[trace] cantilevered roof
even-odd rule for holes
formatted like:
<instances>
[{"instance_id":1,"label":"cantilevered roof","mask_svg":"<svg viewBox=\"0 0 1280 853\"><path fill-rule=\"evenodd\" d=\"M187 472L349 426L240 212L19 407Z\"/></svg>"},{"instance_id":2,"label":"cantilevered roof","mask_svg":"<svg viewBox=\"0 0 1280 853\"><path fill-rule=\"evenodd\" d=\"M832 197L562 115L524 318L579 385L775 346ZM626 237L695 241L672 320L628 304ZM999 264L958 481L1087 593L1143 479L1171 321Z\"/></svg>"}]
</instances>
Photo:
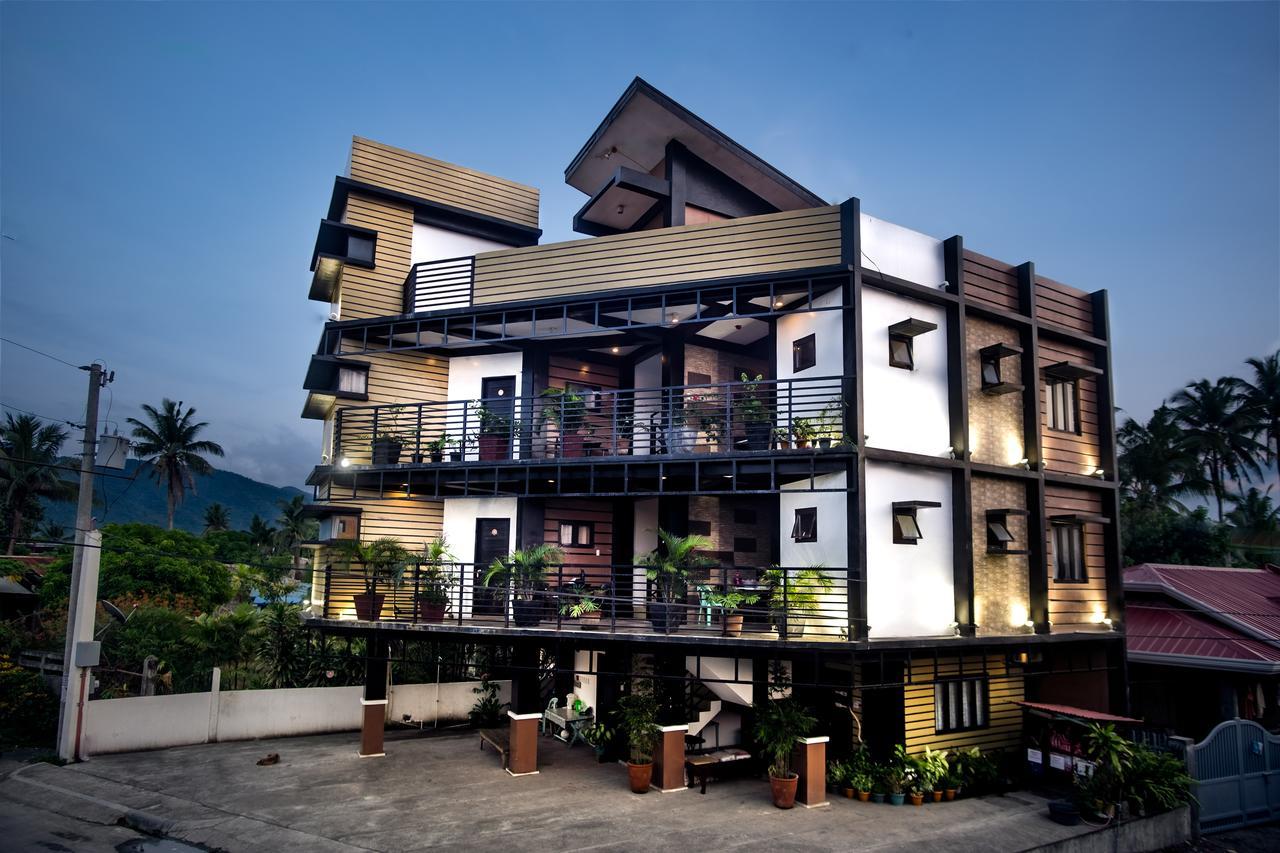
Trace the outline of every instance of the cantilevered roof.
<instances>
[{"instance_id":1,"label":"cantilevered roof","mask_svg":"<svg viewBox=\"0 0 1280 853\"><path fill-rule=\"evenodd\" d=\"M668 142L674 139L685 145L690 151L781 211L823 206L826 202L642 79L637 76L567 168L565 174L566 182L588 195L597 194L621 165L648 173L663 160Z\"/></svg>"}]
</instances>

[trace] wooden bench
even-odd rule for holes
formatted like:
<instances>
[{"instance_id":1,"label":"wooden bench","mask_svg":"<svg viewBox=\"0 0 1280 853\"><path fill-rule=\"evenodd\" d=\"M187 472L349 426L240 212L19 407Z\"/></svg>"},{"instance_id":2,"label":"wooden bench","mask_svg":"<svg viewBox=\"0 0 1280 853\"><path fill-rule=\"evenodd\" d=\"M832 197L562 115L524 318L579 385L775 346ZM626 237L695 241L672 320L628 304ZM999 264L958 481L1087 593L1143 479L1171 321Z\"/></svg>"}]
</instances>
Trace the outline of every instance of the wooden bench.
<instances>
[{"instance_id":1,"label":"wooden bench","mask_svg":"<svg viewBox=\"0 0 1280 853\"><path fill-rule=\"evenodd\" d=\"M501 757L503 770L508 768L509 738L509 731L505 729L479 729L480 748L482 752L487 742Z\"/></svg>"},{"instance_id":2,"label":"wooden bench","mask_svg":"<svg viewBox=\"0 0 1280 853\"><path fill-rule=\"evenodd\" d=\"M685 764L690 787L700 783L700 793L705 795L708 780L712 778L721 779L731 775L744 775L752 771L755 765L751 755L744 750L731 748L713 751L709 753L686 756Z\"/></svg>"}]
</instances>

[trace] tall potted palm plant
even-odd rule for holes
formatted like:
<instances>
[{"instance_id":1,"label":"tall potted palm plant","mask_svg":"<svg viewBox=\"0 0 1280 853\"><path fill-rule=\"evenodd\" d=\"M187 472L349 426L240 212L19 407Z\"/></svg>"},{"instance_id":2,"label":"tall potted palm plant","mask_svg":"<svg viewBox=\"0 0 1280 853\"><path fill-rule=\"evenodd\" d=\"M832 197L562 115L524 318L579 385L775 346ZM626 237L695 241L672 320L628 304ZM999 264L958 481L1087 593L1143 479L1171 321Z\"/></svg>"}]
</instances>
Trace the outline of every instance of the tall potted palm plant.
<instances>
[{"instance_id":1,"label":"tall potted palm plant","mask_svg":"<svg viewBox=\"0 0 1280 853\"><path fill-rule=\"evenodd\" d=\"M584 396L577 391L565 388L548 388L540 395L548 400L541 413L544 421L556 424L559 433L560 455L564 457L582 457L584 453L584 437L581 432L586 423L587 406Z\"/></svg>"},{"instance_id":2,"label":"tall potted palm plant","mask_svg":"<svg viewBox=\"0 0 1280 853\"><path fill-rule=\"evenodd\" d=\"M505 558L497 558L490 565L483 578L484 585L500 583L504 586L510 586L513 597L512 606L514 623L520 627L533 627L539 624L542 617L543 603L538 596L545 584L547 569L560 565L564 558L563 550L553 545L544 543L515 551Z\"/></svg>"},{"instance_id":3,"label":"tall potted palm plant","mask_svg":"<svg viewBox=\"0 0 1280 853\"><path fill-rule=\"evenodd\" d=\"M431 623L441 623L447 611L449 600L449 590L454 584L454 578L449 568L456 560L443 536L437 536L426 545L418 569L417 610L420 621Z\"/></svg>"},{"instance_id":4,"label":"tall potted palm plant","mask_svg":"<svg viewBox=\"0 0 1280 853\"><path fill-rule=\"evenodd\" d=\"M349 539L342 544L348 567L358 562L364 569L365 592L352 596L357 618L361 621L374 621L380 617L386 595L379 591L381 583L393 587L399 583L410 555L397 538L384 537L367 543Z\"/></svg>"},{"instance_id":5,"label":"tall potted palm plant","mask_svg":"<svg viewBox=\"0 0 1280 853\"><path fill-rule=\"evenodd\" d=\"M629 747L628 763L629 783L633 793L642 794L648 792L652 778L653 756L658 739L657 720L658 705L650 682L643 680L633 683L631 692L619 699L613 715L617 730L625 737Z\"/></svg>"},{"instance_id":6,"label":"tall potted palm plant","mask_svg":"<svg viewBox=\"0 0 1280 853\"><path fill-rule=\"evenodd\" d=\"M753 707L756 717L753 734L769 761L768 769L774 806L788 810L794 806L799 775L792 770L791 757L798 739L809 735L817 720L806 712L789 690L790 684L781 665L775 662L770 679L769 698Z\"/></svg>"},{"instance_id":7,"label":"tall potted palm plant","mask_svg":"<svg viewBox=\"0 0 1280 853\"><path fill-rule=\"evenodd\" d=\"M656 630L666 633L673 631L679 625L683 604L688 592L688 580L692 571L701 568L713 568L716 564L715 560L697 552L710 548L710 540L703 536L693 535L682 537L657 529L658 547L649 553L637 558L638 564L642 566L651 585L651 600L648 606L649 620Z\"/></svg>"}]
</instances>

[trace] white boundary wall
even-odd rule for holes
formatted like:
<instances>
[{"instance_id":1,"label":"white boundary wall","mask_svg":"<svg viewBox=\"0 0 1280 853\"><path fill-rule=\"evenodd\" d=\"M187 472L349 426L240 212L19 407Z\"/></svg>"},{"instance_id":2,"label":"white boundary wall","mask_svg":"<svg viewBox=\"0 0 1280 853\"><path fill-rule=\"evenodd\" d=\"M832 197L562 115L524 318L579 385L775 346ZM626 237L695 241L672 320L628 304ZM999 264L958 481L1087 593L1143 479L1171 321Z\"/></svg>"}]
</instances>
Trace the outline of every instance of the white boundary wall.
<instances>
[{"instance_id":1,"label":"white boundary wall","mask_svg":"<svg viewBox=\"0 0 1280 853\"><path fill-rule=\"evenodd\" d=\"M304 735L359 730L362 716L361 686L224 691L218 689L216 676L211 692L97 700L86 704L82 746L87 755L155 749L215 742ZM429 725L464 720L478 697L472 692L478 681L392 685L387 719L400 720L406 714ZM510 681L499 682L502 701L509 701Z\"/></svg>"}]
</instances>

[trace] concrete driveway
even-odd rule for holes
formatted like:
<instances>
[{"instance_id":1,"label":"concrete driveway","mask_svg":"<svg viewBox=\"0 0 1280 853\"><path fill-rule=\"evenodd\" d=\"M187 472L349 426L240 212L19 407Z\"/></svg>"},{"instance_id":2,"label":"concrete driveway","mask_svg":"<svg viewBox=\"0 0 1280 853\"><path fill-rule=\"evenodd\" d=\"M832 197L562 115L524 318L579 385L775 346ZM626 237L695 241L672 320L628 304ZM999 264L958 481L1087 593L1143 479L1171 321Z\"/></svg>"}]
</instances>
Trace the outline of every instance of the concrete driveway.
<instances>
[{"instance_id":1,"label":"concrete driveway","mask_svg":"<svg viewBox=\"0 0 1280 853\"><path fill-rule=\"evenodd\" d=\"M429 737L388 733L386 758L361 759L356 756L357 735L351 734L219 744L98 757L75 766L31 765L0 783L0 798L43 804L47 812L106 824L118 819L170 837L223 850L390 851L449 849L546 852L676 849L921 851L1021 851L1084 831L1085 827L1066 828L1047 820L1044 799L1024 793L915 807L879 805L836 799L825 809L780 811L770 805L768 782L748 779L712 784L704 797L695 790L638 796L628 792L625 767L597 764L589 751L546 739L540 741L540 775L514 779L501 770L495 753L479 751L477 735L468 732ZM281 756L278 765L261 767L255 761L273 751Z\"/></svg>"}]
</instances>

